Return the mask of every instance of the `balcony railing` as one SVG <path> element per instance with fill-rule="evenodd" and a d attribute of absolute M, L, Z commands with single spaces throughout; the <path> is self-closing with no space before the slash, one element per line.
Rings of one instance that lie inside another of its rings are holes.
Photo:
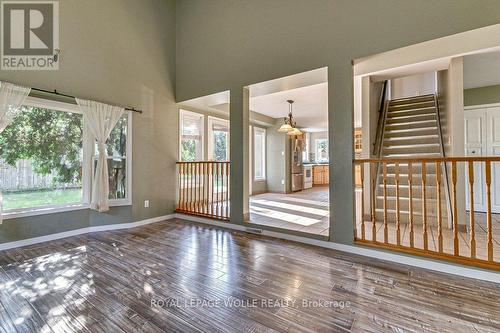
<path fill-rule="evenodd" d="M 446 158 L 379 158 L 354 160 L 357 175 L 356 206 L 356 218 L 354 230 L 355 243 L 423 256 L 443 259 L 464 264 L 497 270 L 500 269 L 500 215 L 494 214 L 500 207 L 500 157 L 450 157 Z M 445 165 L 450 173 L 448 177 L 452 204 L 448 205 L 445 195 Z M 377 183 L 377 170 L 380 170 L 379 181 Z"/>
<path fill-rule="evenodd" d="M 176 211 L 182 213 L 195 215 L 222 220 L 229 220 L 230 212 L 230 195 L 229 188 L 230 166 L 229 162 L 200 161 L 196 162 L 177 162 L 177 180 L 178 198 Z"/>

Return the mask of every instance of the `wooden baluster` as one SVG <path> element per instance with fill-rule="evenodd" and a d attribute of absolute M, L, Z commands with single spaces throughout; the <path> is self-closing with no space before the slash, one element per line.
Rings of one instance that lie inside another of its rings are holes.
<path fill-rule="evenodd" d="M 214 214 L 214 163 L 212 162 L 210 162 L 210 176 L 211 186 L 210 207 L 210 215 L 213 216 Z"/>
<path fill-rule="evenodd" d="M 182 175 L 181 165 L 180 163 L 176 163 L 176 171 L 178 176 L 177 181 L 178 193 L 178 197 L 176 206 L 176 210 L 180 209 L 181 201 L 181 197 L 182 185 L 181 187 Z"/>
<path fill-rule="evenodd" d="M 193 166 L 193 187 L 192 185 L 193 191 L 193 212 L 196 212 L 197 210 L 197 172 L 196 167 L 197 169 L 197 164 L 196 162 L 192 164 Z"/>
<path fill-rule="evenodd" d="M 408 188 L 409 194 L 409 229 L 410 247 L 413 248 L 414 246 L 414 233 L 413 212 L 413 200 L 412 179 L 412 163 L 410 160 L 408 163 L 408 184 L 409 190 Z"/>
<path fill-rule="evenodd" d="M 193 165 L 193 187 L 193 212 L 197 212 L 197 163 L 195 162 L 191 165 Z"/>
<path fill-rule="evenodd" d="M 198 180 L 199 178 L 198 185 L 198 213 L 202 213 L 202 163 L 200 162 L 197 163 L 198 167 Z"/>
<path fill-rule="evenodd" d="M 227 210 L 227 214 L 228 220 L 230 217 L 230 182 L 230 178 L 231 170 L 230 172 L 231 166 L 230 162 L 227 162 L 228 174 L 227 192 L 228 194 Z"/>
<path fill-rule="evenodd" d="M 225 168 L 226 174 L 225 179 L 226 177 L 226 196 L 225 205 L 226 203 L 225 210 L 225 216 L 228 220 L 229 218 L 229 185 L 230 187 L 229 180 L 229 162 L 225 162 Z"/>
<path fill-rule="evenodd" d="M 192 212 L 192 190 L 193 186 L 192 185 L 192 163 L 189 163 L 188 166 L 189 175 L 188 182 L 188 211 Z"/>
<path fill-rule="evenodd" d="M 361 183 L 361 239 L 364 240 L 365 240 L 365 230 L 364 211 L 364 163 L 361 163 L 360 167 L 361 169 L 360 177 Z"/>
<path fill-rule="evenodd" d="M 196 190 L 195 185 L 196 187 L 196 182 L 195 163 L 191 163 L 191 207 L 191 212 L 195 212 L 196 204 Z"/>
<path fill-rule="evenodd" d="M 223 203 L 224 195 L 224 191 L 223 187 L 224 183 L 223 170 L 223 163 L 219 163 L 220 169 L 220 192 L 219 190 L 220 196 L 220 204 L 219 217 L 223 217 L 223 212 L 224 206 L 223 208 L 224 202 Z"/>
<path fill-rule="evenodd" d="M 200 164 L 200 168 L 201 182 L 200 186 L 201 200 L 200 199 L 201 207 L 201 212 L 204 216 L 205 214 L 205 170 L 205 162 L 201 162 Z"/>
<path fill-rule="evenodd" d="M 205 174 L 206 180 L 205 185 L 206 183 L 205 194 L 205 200 L 206 210 L 206 214 L 209 215 L 209 200 L 210 194 L 209 196 L 210 191 L 209 184 L 210 180 L 209 175 L 210 165 L 207 161 L 205 164 L 205 170 L 206 168 Z"/>
<path fill-rule="evenodd" d="M 396 195 L 396 231 L 397 245 L 400 246 L 401 244 L 401 230 L 400 226 L 401 222 L 400 217 L 400 187 L 399 189 L 400 183 L 400 175 L 399 177 L 400 169 L 399 162 L 395 162 L 395 173 Z"/>
<path fill-rule="evenodd" d="M 372 241 L 375 242 L 377 241 L 377 237 L 376 232 L 377 234 L 376 225 L 376 169 L 375 165 L 372 163 L 370 164 L 371 182 L 371 210 L 372 232 Z"/>
<path fill-rule="evenodd" d="M 203 166 L 203 162 L 198 162 L 198 180 L 199 178 L 198 185 L 198 213 L 202 214 L 203 212 Z"/>
<path fill-rule="evenodd" d="M 183 197 L 182 210 L 186 210 L 187 200 L 187 167 L 185 163 L 182 163 L 183 173 Z"/>
<path fill-rule="evenodd" d="M 184 175 L 183 177 L 184 171 L 184 165 L 185 164 L 181 163 L 179 165 L 179 198 L 178 209 L 182 209 L 184 198 L 183 196 L 184 192 L 183 183 Z"/>
<path fill-rule="evenodd" d="M 437 203 L 438 225 L 438 250 L 441 254 L 443 251 L 443 243 L 442 222 L 442 212 L 441 191 L 441 164 L 440 162 L 436 162 L 436 175 L 437 197 Z"/>
<path fill-rule="evenodd" d="M 215 213 L 218 218 L 220 215 L 220 206 L 219 208 L 220 202 L 220 196 L 219 191 L 220 193 L 219 184 L 219 163 L 215 163 L 216 169 L 216 213 Z"/>
<path fill-rule="evenodd" d="M 487 245 L 488 261 L 493 262 L 493 252 L 492 219 L 492 215 L 491 192 L 491 161 L 486 161 L 485 169 L 486 175 L 486 190 L 487 198 L 486 196 L 487 202 Z"/>
<path fill-rule="evenodd" d="M 470 216 L 470 248 L 471 252 L 470 256 L 474 259 L 476 258 L 476 250 L 475 231 L 475 227 L 474 204 L 474 166 L 473 161 L 468 161 L 468 169 L 469 191 L 469 204 L 470 212 L 469 210 Z"/>
<path fill-rule="evenodd" d="M 357 172 L 359 165 L 354 160 L 355 176 L 355 182 L 354 186 L 355 192 L 354 190 L 355 198 L 355 204 L 356 206 L 354 224 L 354 240 L 356 240 L 358 239 L 357 228 L 357 224 L 358 214 L 359 210 L 357 204 L 357 196 L 356 192 L 357 186 L 356 179 Z"/>
<path fill-rule="evenodd" d="M 182 179 L 183 187 L 183 195 L 182 210 L 184 210 L 186 209 L 187 199 L 187 175 L 186 177 L 187 172 L 187 168 L 185 164 L 186 163 L 182 163 L 183 167 L 183 181 Z"/>
<path fill-rule="evenodd" d="M 204 207 L 203 198 L 203 190 L 204 192 L 203 183 L 204 179 L 203 178 L 203 162 L 199 162 L 199 180 L 200 178 L 199 185 L 199 213 L 203 213 L 203 205 Z"/>
<path fill-rule="evenodd" d="M 388 209 L 387 194 L 387 163 L 383 161 L 383 204 L 384 214 L 383 218 L 384 230 L 384 243 L 387 244 L 388 242 L 388 220 L 387 213 Z"/>
<path fill-rule="evenodd" d="M 457 183 L 457 163 L 456 161 L 452 161 L 452 185 L 453 207 L 453 223 L 454 251 L 454 255 L 457 256 L 459 255 L 459 249 L 458 228 L 458 222 L 457 215 L 458 217 L 457 195 L 457 191 L 456 187 Z"/>
<path fill-rule="evenodd" d="M 421 174 L 422 196 L 422 203 L 423 225 L 423 246 L 424 250 L 428 250 L 428 240 L 427 221 L 428 223 L 427 216 L 427 212 L 426 191 L 426 183 L 427 179 L 426 166 L 426 162 L 422 161 L 421 170 Z"/>
<path fill-rule="evenodd" d="M 199 167 L 200 163 L 196 162 L 195 165 L 195 210 L 198 214 L 199 212 L 200 204 L 199 202 L 200 198 L 199 194 L 200 184 L 200 178 Z"/>
<path fill-rule="evenodd" d="M 186 211 L 189 210 L 189 171 L 189 165 L 187 162 L 185 165 L 185 195 L 186 197 L 184 205 Z"/>
<path fill-rule="evenodd" d="M 221 182 L 222 186 L 221 201 L 222 202 L 221 207 L 222 211 L 221 212 L 221 217 L 225 217 L 225 191 L 224 187 L 225 181 L 225 163 L 221 163 Z"/>
<path fill-rule="evenodd" d="M 221 164 L 221 205 L 221 216 L 222 218 L 225 217 L 225 205 L 224 207 L 225 201 L 225 194 L 224 190 L 225 176 L 225 172 L 224 168 L 225 166 L 223 162 Z"/>

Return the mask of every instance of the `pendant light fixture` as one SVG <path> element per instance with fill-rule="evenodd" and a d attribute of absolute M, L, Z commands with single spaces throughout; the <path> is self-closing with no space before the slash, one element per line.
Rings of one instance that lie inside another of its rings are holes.
<path fill-rule="evenodd" d="M 297 136 L 302 135 L 302 132 L 297 128 L 293 128 L 292 131 L 288 132 L 287 135 L 292 136 Z"/>
<path fill-rule="evenodd" d="M 277 130 L 280 132 L 286 133 L 291 136 L 296 135 L 300 135 L 303 133 L 298 129 L 296 128 L 296 124 L 293 119 L 292 110 L 292 106 L 294 102 L 293 100 L 286 100 L 289 104 L 289 112 L 288 117 L 284 117 L 284 124 Z"/>

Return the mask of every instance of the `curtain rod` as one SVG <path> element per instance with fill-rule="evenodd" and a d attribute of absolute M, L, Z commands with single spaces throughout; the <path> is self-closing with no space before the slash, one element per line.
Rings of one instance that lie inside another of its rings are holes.
<path fill-rule="evenodd" d="M 57 90 L 51 91 L 46 90 L 37 88 L 31 88 L 31 90 L 55 95 L 69 98 L 76 99 L 76 97 L 74 96 L 61 93 L 60 94 Z M 125 107 L 124 109 L 128 111 L 130 111 L 140 113 L 142 114 L 143 112 L 142 110 L 138 110 L 134 108 Z"/>

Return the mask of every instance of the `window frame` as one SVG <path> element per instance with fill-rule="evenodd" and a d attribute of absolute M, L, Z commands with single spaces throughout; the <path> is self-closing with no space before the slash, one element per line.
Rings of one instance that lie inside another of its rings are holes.
<path fill-rule="evenodd" d="M 254 126 L 253 129 L 253 145 L 252 143 L 253 149 L 253 177 L 254 181 L 266 181 L 267 173 L 266 167 L 267 163 L 267 130 L 264 128 Z M 258 133 L 259 134 L 263 135 L 263 139 L 261 149 L 263 150 L 262 155 L 262 163 L 260 167 L 262 168 L 262 177 L 257 177 L 255 172 L 256 168 L 256 157 L 255 159 L 256 153 L 255 154 L 256 146 L 255 141 Z"/>
<path fill-rule="evenodd" d="M 227 135 L 227 145 L 226 152 L 227 160 L 225 161 L 230 161 L 230 124 L 229 120 L 228 120 L 221 118 L 210 116 L 208 116 L 208 121 L 207 125 L 208 129 L 208 144 L 207 157 L 209 161 L 216 161 L 214 160 L 214 156 L 213 147 L 214 149 L 213 141 L 214 137 L 213 134 L 213 130 L 212 128 L 214 124 L 218 124 L 222 125 L 227 126 L 228 130 Z"/>
<path fill-rule="evenodd" d="M 109 199 L 109 206 L 125 206 L 132 205 L 132 185 L 131 187 L 132 172 L 132 111 L 125 111 L 124 114 L 127 114 L 127 126 L 126 151 L 125 156 L 120 157 L 120 159 L 125 160 L 126 170 L 126 194 L 125 198 L 115 199 Z M 91 175 L 94 175 L 95 170 L 95 166 L 94 162 L 98 156 L 96 155 L 95 146 L 93 138 L 89 138 L 92 145 L 91 150 L 92 151 L 91 158 Z M 92 176 L 90 180 L 89 196 L 90 198 L 92 180 Z M 108 156 L 107 161 L 118 157 Z"/>
<path fill-rule="evenodd" d="M 201 119 L 200 139 L 201 143 L 201 156 L 199 161 L 203 161 L 205 157 L 205 115 L 200 113 L 195 112 L 183 109 L 179 109 L 179 113 L 178 136 L 178 160 L 182 162 L 182 147 L 183 125 L 183 120 L 186 115 L 190 115 L 202 118 Z"/>
<path fill-rule="evenodd" d="M 321 141 L 326 141 L 327 157 L 329 157 L 329 152 L 328 139 L 322 138 L 318 139 L 315 139 L 315 158 L 316 162 L 321 163 L 323 163 L 329 161 L 329 158 L 325 159 L 319 159 L 319 155 L 318 143 Z"/>
<path fill-rule="evenodd" d="M 44 108 L 56 111 L 80 114 L 82 115 L 83 127 L 82 147 L 83 151 L 82 158 L 82 200 L 78 202 L 59 205 L 44 205 L 32 207 L 4 210 L 1 217 L 6 220 L 16 218 L 43 215 L 54 213 L 87 209 L 89 209 L 91 196 L 94 148 L 94 140 L 87 127 L 86 120 L 77 104 L 55 101 L 36 97 L 28 96 L 23 104 L 25 106 Z M 132 111 L 127 111 L 127 135 L 126 160 L 127 170 L 126 174 L 127 180 L 127 189 L 126 198 L 122 199 L 109 199 L 109 205 L 112 206 L 132 205 Z"/>

